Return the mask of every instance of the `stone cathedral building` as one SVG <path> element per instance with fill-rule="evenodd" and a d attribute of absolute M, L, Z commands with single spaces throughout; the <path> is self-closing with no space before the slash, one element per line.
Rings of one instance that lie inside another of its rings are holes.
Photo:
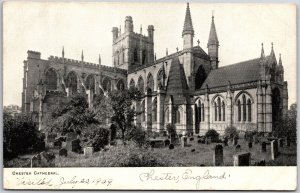
<path fill-rule="evenodd" d="M 134 32 L 134 25 L 132 17 L 126 16 L 123 30 L 116 27 L 112 27 L 113 67 L 101 65 L 101 59 L 99 55 L 99 64 L 86 63 L 82 52 L 81 61 L 64 58 L 64 49 L 61 57 L 50 56 L 47 60 L 41 59 L 40 52 L 28 51 L 28 56 L 24 63 L 24 71 L 22 101 L 22 111 L 31 115 L 39 123 L 40 129 L 43 129 L 43 119 L 52 105 L 67 98 L 77 92 L 86 92 L 90 105 L 94 96 L 102 91 L 109 91 L 113 89 L 123 89 L 127 87 L 137 87 L 143 94 L 143 99 L 134 104 L 134 108 L 142 113 L 135 120 L 135 124 L 142 125 L 146 130 L 159 131 L 165 130 L 166 124 L 171 123 L 175 125 L 178 132 L 183 131 L 191 132 L 195 134 L 203 134 L 209 129 L 215 129 L 222 134 L 227 126 L 233 126 L 243 131 L 250 129 L 265 132 L 271 132 L 274 124 L 287 114 L 288 104 L 288 96 L 287 83 L 284 79 L 284 72 L 280 54 L 277 62 L 273 47 L 269 55 L 265 55 L 263 47 L 261 49 L 261 54 L 253 59 L 219 67 L 219 58 L 218 54 L 219 42 L 213 16 L 211 23 L 207 45 L 207 52 L 198 45 L 194 45 L 194 30 L 189 5 L 188 3 L 182 32 L 183 46 L 174 53 L 166 54 L 164 58 L 156 59 L 154 52 L 154 26 L 149 24 L 147 36 Z"/>

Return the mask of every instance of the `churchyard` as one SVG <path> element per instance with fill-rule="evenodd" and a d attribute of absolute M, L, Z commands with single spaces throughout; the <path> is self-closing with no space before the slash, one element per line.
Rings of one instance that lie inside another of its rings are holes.
<path fill-rule="evenodd" d="M 148 166 L 237 166 L 295 166 L 297 162 L 296 159 L 296 144 L 291 142 L 286 139 L 260 138 L 252 141 L 241 138 L 237 140 L 228 141 L 228 145 L 225 143 L 212 143 L 210 139 L 205 139 L 196 135 L 194 136 L 178 138 L 170 145 L 170 140 L 166 137 L 158 137 L 150 139 L 148 148 L 143 147 L 139 147 L 133 142 L 128 142 L 124 145 L 121 140 L 117 140 L 113 145 L 107 146 L 100 151 L 94 152 L 92 147 L 81 148 L 79 142 L 75 135 L 69 134 L 62 143 L 58 143 L 62 138 L 57 137 L 55 141 L 48 138 L 45 151 L 39 154 L 28 154 L 20 156 L 5 163 L 6 167 L 42 167 L 102 167 L 125 166 L 136 166 L 145 164 Z M 46 160 L 49 159 L 49 164 Z"/>

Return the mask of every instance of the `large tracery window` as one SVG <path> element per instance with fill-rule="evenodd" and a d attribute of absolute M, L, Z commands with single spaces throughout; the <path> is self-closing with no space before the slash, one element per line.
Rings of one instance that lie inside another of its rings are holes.
<path fill-rule="evenodd" d="M 68 83 L 67 82 L 68 86 L 67 86 L 69 89 L 70 95 L 72 95 L 76 93 L 77 93 L 78 89 L 77 86 L 78 88 L 77 84 L 78 82 L 77 75 L 74 73 L 76 72 L 70 72 L 68 75 L 68 79 L 67 77 Z"/>
<path fill-rule="evenodd" d="M 140 76 L 138 80 L 138 84 L 137 87 L 138 85 L 138 90 L 142 93 L 144 93 L 144 81 L 142 77 Z"/>
<path fill-rule="evenodd" d="M 215 100 L 214 104 L 215 112 L 215 121 L 225 121 L 225 103 L 223 99 L 224 98 L 218 97 Z"/>
<path fill-rule="evenodd" d="M 176 118 L 175 123 L 180 123 L 181 119 L 180 120 L 181 113 L 180 112 L 180 108 L 178 108 L 178 110 L 176 112 Z"/>
<path fill-rule="evenodd" d="M 157 99 L 156 97 L 153 101 L 152 110 L 152 121 L 156 122 L 157 120 Z"/>
<path fill-rule="evenodd" d="M 49 69 L 46 73 L 46 81 L 47 87 L 46 85 L 47 90 L 57 90 L 57 74 L 54 69 L 50 68 L 52 69 Z"/>
<path fill-rule="evenodd" d="M 169 111 L 168 107 L 165 111 L 164 116 L 165 114 L 165 122 L 168 123 L 169 123 Z"/>
<path fill-rule="evenodd" d="M 238 98 L 236 103 L 237 105 L 237 121 L 239 122 L 243 121 L 244 122 L 248 121 L 249 122 L 253 121 L 252 120 L 252 101 L 249 95 L 244 93 L 239 97 Z"/>

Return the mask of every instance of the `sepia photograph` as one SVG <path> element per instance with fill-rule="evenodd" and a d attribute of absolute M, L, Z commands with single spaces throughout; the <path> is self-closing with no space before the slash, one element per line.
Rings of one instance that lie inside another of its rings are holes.
<path fill-rule="evenodd" d="M 145 185 L 138 189 L 194 189 L 181 183 L 195 179 L 197 189 L 229 189 L 250 190 L 253 186 L 232 185 L 233 181 L 239 182 L 236 173 L 253 170 L 263 174 L 267 171 L 293 180 L 283 180 L 276 185 L 260 186 L 256 180 L 257 188 L 292 190 L 296 188 L 297 174 L 297 95 L 296 5 L 291 4 L 213 4 L 193 2 L 78 2 L 34 2 L 8 1 L 3 4 L 3 146 L 4 188 L 11 189 L 81 189 L 89 189 L 88 185 L 95 184 L 91 189 L 130 189 L 135 177 L 142 183 L 153 181 L 173 181 L 178 185 L 154 186 Z M 97 173 L 115 176 L 117 171 L 128 171 L 128 184 L 118 184 L 116 178 L 95 177 Z M 82 170 L 82 175 L 92 172 L 95 179 L 78 178 Z M 214 187 L 204 181 L 215 180 L 223 181 Z M 178 176 L 167 171 L 179 172 Z M 71 181 L 62 175 L 70 176 Z"/>

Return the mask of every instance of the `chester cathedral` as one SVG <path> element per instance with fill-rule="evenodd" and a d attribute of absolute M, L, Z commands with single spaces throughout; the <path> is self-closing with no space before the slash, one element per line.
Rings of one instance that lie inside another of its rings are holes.
<path fill-rule="evenodd" d="M 92 105 L 93 97 L 103 91 L 108 92 L 114 89 L 124 89 L 132 87 L 138 88 L 143 94 L 143 98 L 134 104 L 134 108 L 142 113 L 136 117 L 135 124 L 140 125 L 147 131 L 162 131 L 166 129 L 166 125 L 170 123 L 175 125 L 177 132 L 185 131 L 189 133 L 203 134 L 209 129 L 214 129 L 222 134 L 227 126 L 235 126 L 239 131 L 256 130 L 263 132 L 271 132 L 275 123 L 287 115 L 288 103 L 288 96 L 287 83 L 284 79 L 284 71 L 280 54 L 277 61 L 272 44 L 270 55 L 265 55 L 263 45 L 259 54 L 253 59 L 219 67 L 219 58 L 218 54 L 219 44 L 214 18 L 212 17 L 207 46 L 207 52 L 198 45 L 194 45 L 194 30 L 189 5 L 188 3 L 182 32 L 183 46 L 174 53 L 167 54 L 164 58 L 156 59 L 154 52 L 154 26 L 149 24 L 147 36 L 134 32 L 134 26 L 132 16 L 126 16 L 124 29 L 112 27 L 112 46 L 113 50 L 112 67 L 101 65 L 100 55 L 98 64 L 85 62 L 83 52 L 80 60 L 76 60 L 65 58 L 63 49 L 61 57 L 51 56 L 46 59 L 41 59 L 41 52 L 28 51 L 28 56 L 24 63 L 24 72 L 22 98 L 22 113 L 29 114 L 39 125 L 39 130 L 44 128 L 43 120 L 53 105 L 68 98 L 78 92 L 85 92 L 90 106 Z"/>

